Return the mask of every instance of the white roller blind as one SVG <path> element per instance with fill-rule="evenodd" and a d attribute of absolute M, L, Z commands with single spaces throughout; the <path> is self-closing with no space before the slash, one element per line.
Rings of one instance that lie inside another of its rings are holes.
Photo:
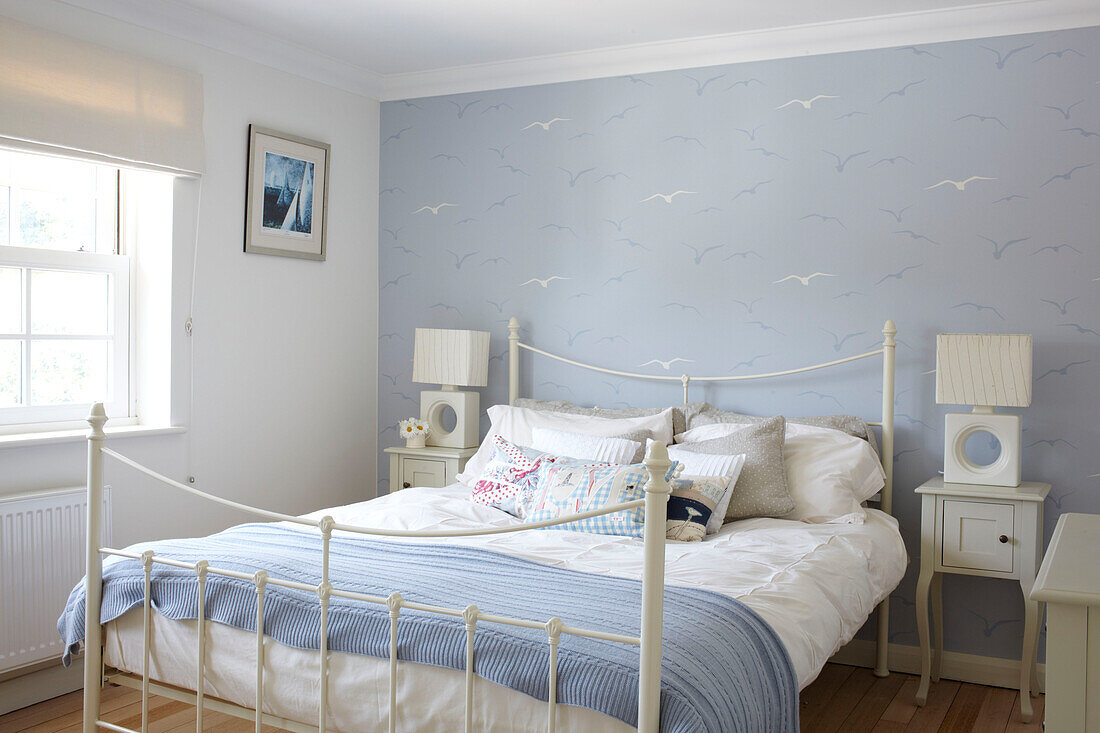
<path fill-rule="evenodd" d="M 201 75 L 0 17 L 0 137 L 27 147 L 79 153 L 85 157 L 189 173 L 200 173 L 204 171 L 203 102 Z"/>

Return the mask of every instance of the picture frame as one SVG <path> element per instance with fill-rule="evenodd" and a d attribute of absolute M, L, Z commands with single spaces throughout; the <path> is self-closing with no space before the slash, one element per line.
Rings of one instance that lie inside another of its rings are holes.
<path fill-rule="evenodd" d="M 324 261 L 326 257 L 327 203 L 330 144 L 257 126 L 249 125 L 249 135 L 244 252 Z"/>

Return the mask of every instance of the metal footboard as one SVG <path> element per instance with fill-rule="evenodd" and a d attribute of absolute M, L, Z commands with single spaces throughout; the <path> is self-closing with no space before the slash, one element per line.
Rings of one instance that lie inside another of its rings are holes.
<path fill-rule="evenodd" d="M 85 649 L 84 732 L 91 733 L 98 729 L 138 733 L 100 719 L 100 689 L 104 680 L 101 615 L 103 555 L 140 560 L 144 571 L 143 628 L 143 663 L 141 676 L 121 672 L 110 679 L 141 689 L 141 733 L 149 732 L 148 698 L 151 692 L 196 704 L 196 731 L 202 732 L 206 708 L 254 719 L 257 733 L 265 723 L 300 731 L 327 731 L 329 724 L 329 670 L 328 625 L 329 602 L 333 597 L 387 606 L 390 620 L 388 731 L 396 733 L 399 714 L 397 693 L 399 677 L 397 630 L 403 608 L 461 618 L 466 629 L 465 731 L 474 732 L 475 636 L 479 624 L 497 624 L 545 630 L 549 649 L 547 731 L 553 733 L 557 727 L 557 649 L 563 633 L 640 646 L 639 731 L 658 731 L 666 506 L 670 489 L 665 477 L 670 464 L 665 446 L 654 442 L 644 459 L 648 475 L 645 498 L 532 524 L 471 530 L 395 530 L 340 524 L 328 515 L 318 520 L 308 520 L 224 499 L 182 484 L 103 446 L 106 417 L 101 404 L 95 404 L 88 418 L 88 510 Z M 452 608 L 408 601 L 396 592 L 383 597 L 334 588 L 329 578 L 330 542 L 334 530 L 370 536 L 439 538 L 500 534 L 563 525 L 585 518 L 645 507 L 643 599 L 640 637 L 572 627 L 557 617 L 544 620 L 510 618 L 481 612 L 476 605 Z M 190 563 L 159 556 L 152 549 L 139 553 L 98 546 L 104 457 L 133 468 L 167 486 L 206 500 L 274 521 L 288 522 L 319 530 L 323 566 L 317 586 L 271 577 L 262 569 L 250 574 L 213 566 L 206 560 Z M 269 585 L 315 593 L 320 611 L 319 654 L 320 674 L 317 725 L 311 726 L 264 713 L 264 600 Z M 252 708 L 206 697 L 206 581 L 212 574 L 251 582 L 255 588 L 256 636 L 256 666 L 255 699 Z M 197 623 L 197 672 L 194 693 L 153 681 L 150 677 L 150 644 L 152 633 L 151 578 L 154 564 L 194 571 L 198 590 Z"/>

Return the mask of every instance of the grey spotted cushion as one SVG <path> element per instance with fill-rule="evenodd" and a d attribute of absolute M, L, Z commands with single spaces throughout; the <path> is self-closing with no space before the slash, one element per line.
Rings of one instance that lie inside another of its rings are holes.
<path fill-rule="evenodd" d="M 755 517 L 782 517 L 795 509 L 795 503 L 790 494 L 784 464 L 785 419 L 781 416 L 761 419 L 730 435 L 702 441 L 680 444 L 677 448 L 696 453 L 730 455 L 744 454 L 746 458 L 724 519 L 730 521 Z"/>
<path fill-rule="evenodd" d="M 607 409 L 596 406 L 587 408 L 565 400 L 539 400 L 527 398 L 520 398 L 515 401 L 514 406 L 535 410 L 587 415 L 608 418 L 629 418 L 654 415 L 664 411 L 668 407 Z M 684 432 L 689 426 L 690 420 L 706 410 L 715 408 L 705 402 L 697 402 L 673 407 L 673 434 Z"/>
<path fill-rule="evenodd" d="M 786 417 L 787 422 L 839 430 L 849 435 L 866 440 L 877 453 L 877 443 L 874 433 L 863 419 L 852 415 L 828 415 L 824 416 L 798 417 Z M 710 405 L 687 416 L 686 423 L 688 429 L 699 426 L 719 423 L 740 424 L 750 424 L 759 423 L 770 418 L 720 410 Z"/>

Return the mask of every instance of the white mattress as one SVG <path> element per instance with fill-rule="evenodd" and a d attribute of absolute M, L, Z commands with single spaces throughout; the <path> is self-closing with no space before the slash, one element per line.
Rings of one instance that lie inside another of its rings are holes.
<path fill-rule="evenodd" d="M 666 583 L 718 592 L 745 603 L 772 626 L 788 650 L 801 688 L 812 682 L 830 657 L 853 637 L 874 609 L 901 581 L 908 559 L 894 518 L 869 508 L 865 524 L 806 524 L 787 520 L 755 519 L 731 523 L 701 543 L 668 543 Z M 412 529 L 445 528 L 453 529 L 512 524 L 518 521 L 499 511 L 466 501 L 469 489 L 458 484 L 442 489 L 407 489 L 371 501 L 318 511 L 309 517 L 333 516 L 338 522 L 377 527 Z M 642 540 L 564 531 L 535 531 L 485 537 L 438 540 L 482 547 L 552 565 L 593 573 L 640 579 L 642 572 Z M 388 719 L 388 661 L 334 652 L 330 666 L 330 726 L 343 731 L 380 729 Z M 402 664 L 400 672 L 400 730 L 461 729 L 464 673 L 420 664 Z M 312 723 L 317 717 L 318 655 L 266 640 L 265 711 Z M 207 694 L 252 706 L 255 693 L 255 634 L 230 627 L 208 623 Z M 545 730 L 546 703 L 480 679 L 475 694 L 477 729 L 507 731 Z M 195 689 L 196 622 L 176 622 L 155 616 L 151 674 L 160 681 Z M 107 626 L 105 657 L 108 666 L 137 672 L 141 671 L 142 615 L 138 608 Z M 585 709 L 560 706 L 559 725 L 565 730 L 628 730 L 624 723 Z M 456 608 L 477 600 L 456 598 Z"/>

